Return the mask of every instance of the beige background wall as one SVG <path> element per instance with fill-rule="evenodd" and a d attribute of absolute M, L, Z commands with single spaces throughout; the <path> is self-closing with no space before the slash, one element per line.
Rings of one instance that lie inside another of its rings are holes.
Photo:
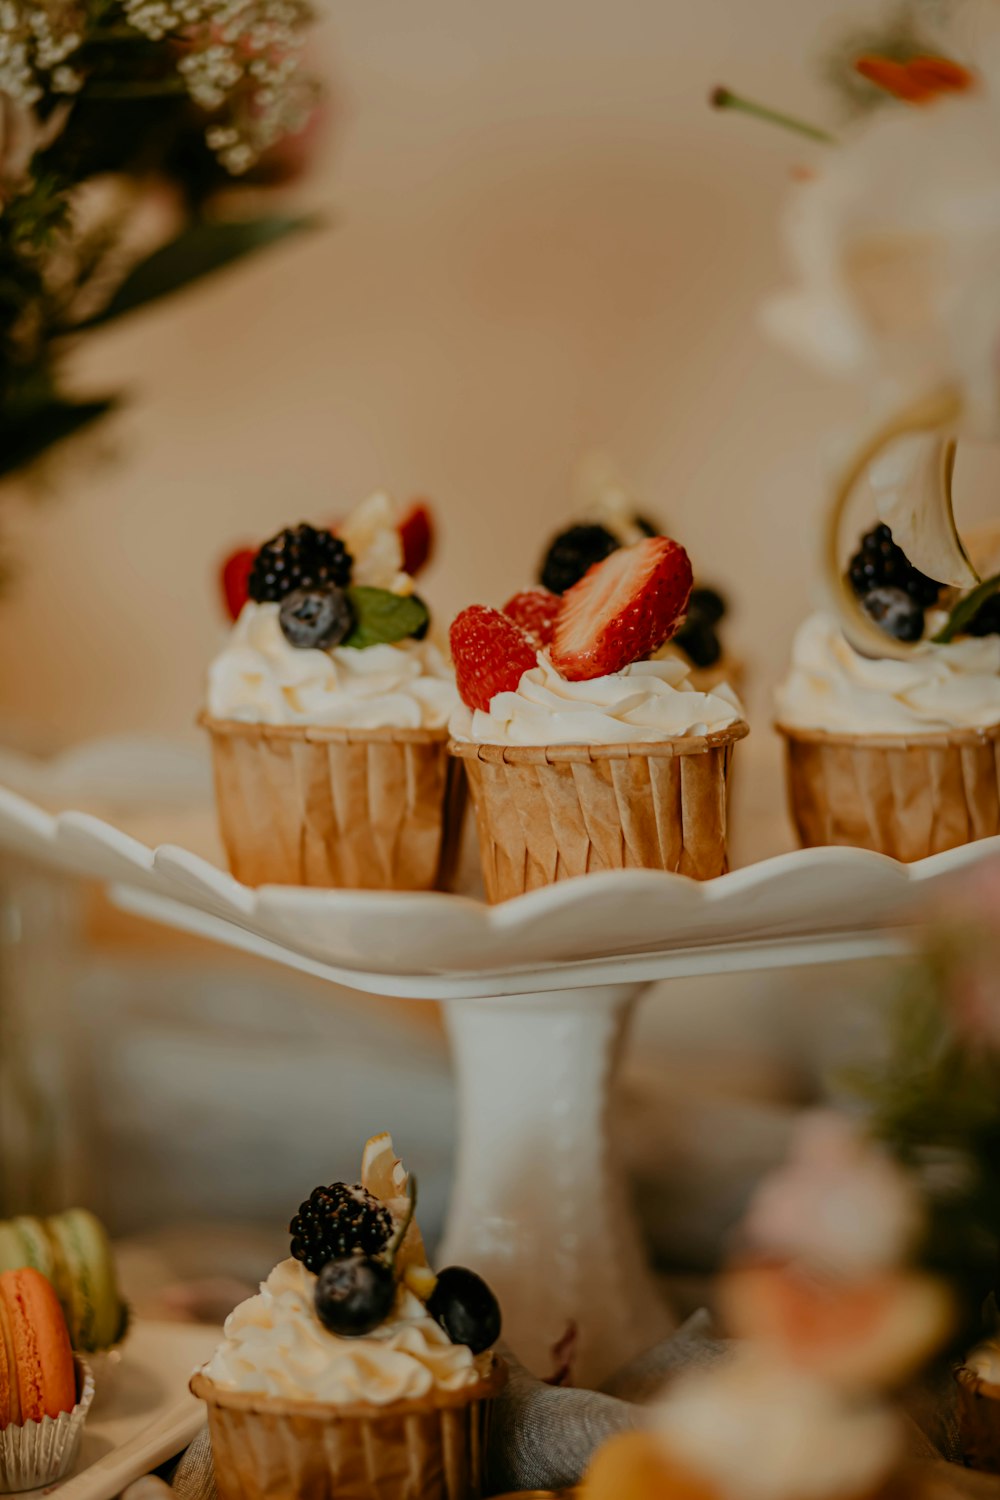
<path fill-rule="evenodd" d="M 291 520 L 331 518 L 377 485 L 436 498 L 445 536 L 427 591 L 445 618 L 472 599 L 498 602 L 529 575 L 545 534 L 569 512 L 572 467 L 590 445 L 609 444 L 650 508 L 666 517 L 703 574 L 724 581 L 738 602 L 740 647 L 752 660 L 761 692 L 777 673 L 812 586 L 811 534 L 831 435 L 850 411 L 850 395 L 801 372 L 757 335 L 754 306 L 782 278 L 775 213 L 800 150 L 794 138 L 705 106 L 709 87 L 720 80 L 810 115 L 831 115 L 814 64 L 847 23 L 876 9 L 832 0 L 426 0 L 342 0 L 326 9 L 316 59 L 332 76 L 341 119 L 302 199 L 328 207 L 332 226 L 92 344 L 76 371 L 87 389 L 131 383 L 132 407 L 106 434 L 118 451 L 108 464 L 66 466 L 59 498 L 16 513 L 12 540 L 22 569 L 0 612 L 6 646 L 0 682 L 6 707 L 55 722 L 70 736 L 130 728 L 187 731 L 199 700 L 201 671 L 221 632 L 213 565 L 233 540 L 262 537 Z"/>

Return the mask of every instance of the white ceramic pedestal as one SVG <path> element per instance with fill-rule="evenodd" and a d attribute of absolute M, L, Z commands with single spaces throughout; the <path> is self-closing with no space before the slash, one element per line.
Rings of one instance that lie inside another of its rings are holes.
<path fill-rule="evenodd" d="M 553 1346 L 574 1326 L 577 1335 L 571 1372 L 575 1383 L 593 1385 L 667 1331 L 670 1322 L 647 1266 L 614 1139 L 614 1082 L 626 1026 L 640 985 L 613 985 L 445 1004 L 457 1075 L 458 1157 L 452 1204 L 439 1262 L 472 1266 L 492 1284 L 504 1310 L 504 1335 L 518 1356 L 540 1376 L 553 1373 Z"/>

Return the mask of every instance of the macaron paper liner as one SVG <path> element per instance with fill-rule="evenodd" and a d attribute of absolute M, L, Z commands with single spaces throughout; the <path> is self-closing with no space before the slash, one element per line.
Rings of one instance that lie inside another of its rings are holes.
<path fill-rule="evenodd" d="M 93 1372 L 85 1360 L 75 1354 L 77 1401 L 72 1411 L 60 1413 L 56 1418 L 45 1416 L 41 1420 L 9 1425 L 0 1431 L 0 1493 L 14 1493 L 43 1487 L 65 1477 L 75 1461 L 87 1415 L 93 1402 L 96 1388 Z"/>

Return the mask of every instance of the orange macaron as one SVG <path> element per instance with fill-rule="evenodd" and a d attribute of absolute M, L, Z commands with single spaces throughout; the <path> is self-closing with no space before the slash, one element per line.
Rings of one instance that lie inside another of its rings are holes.
<path fill-rule="evenodd" d="M 0 1273 L 0 1429 L 72 1411 L 77 1400 L 75 1367 L 65 1318 L 51 1283 L 37 1270 L 29 1267 Z"/>

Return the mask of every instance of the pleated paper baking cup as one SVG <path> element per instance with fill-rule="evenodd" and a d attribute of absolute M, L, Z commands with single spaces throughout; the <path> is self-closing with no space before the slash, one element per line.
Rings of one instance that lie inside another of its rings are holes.
<path fill-rule="evenodd" d="M 491 1400 L 505 1380 L 505 1367 L 495 1358 L 487 1377 L 467 1389 L 383 1406 L 364 1404 L 342 1406 L 229 1391 L 199 1373 L 191 1381 L 192 1392 L 206 1402 L 219 1500 L 480 1500 Z"/>
<path fill-rule="evenodd" d="M 992 1385 L 965 1364 L 955 1371 L 955 1383 L 958 1388 L 958 1400 L 955 1410 L 955 1417 L 958 1428 L 958 1443 L 962 1459 L 971 1469 L 983 1469 L 988 1474 L 1000 1474 L 1000 1385 Z"/>
<path fill-rule="evenodd" d="M 682 873 L 703 881 L 727 870 L 727 783 L 735 743 L 749 732 L 747 724 L 742 721 L 707 736 L 690 736 L 655 742 L 611 745 L 503 746 L 452 740 L 450 750 L 466 767 L 478 829 L 484 882 L 488 899 L 496 903 L 574 876 L 612 869 L 645 868 Z"/>
<path fill-rule="evenodd" d="M 93 1401 L 95 1388 L 93 1376 L 87 1364 L 77 1356 L 75 1360 L 77 1383 L 77 1402 L 72 1411 L 61 1413 L 57 1418 L 45 1417 L 40 1421 L 8 1426 L 0 1432 L 0 1492 L 11 1493 L 44 1487 L 65 1476 L 76 1459 L 87 1414 Z"/>
<path fill-rule="evenodd" d="M 245 885 L 277 884 L 368 889 L 425 890 L 446 887 L 456 858 L 465 791 L 448 758 L 446 730 L 386 729 L 363 731 L 338 728 L 252 724 L 201 717 L 200 721 L 210 733 L 219 820 L 232 874 Z"/>
<path fill-rule="evenodd" d="M 786 742 L 788 796 L 792 818 L 803 846 L 846 845 L 871 849 L 908 863 L 1000 832 L 1000 726 L 909 736 L 866 736 L 800 729 L 777 725 Z"/>

